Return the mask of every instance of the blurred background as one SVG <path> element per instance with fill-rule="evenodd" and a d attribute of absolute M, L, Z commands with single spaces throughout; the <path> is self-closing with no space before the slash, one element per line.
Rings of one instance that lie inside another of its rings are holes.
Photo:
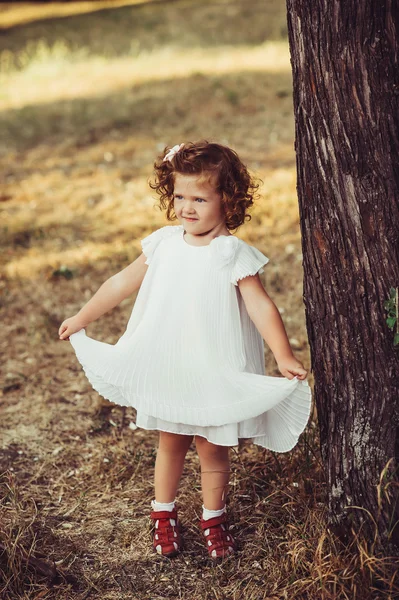
<path fill-rule="evenodd" d="M 156 434 L 134 430 L 134 411 L 107 404 L 90 388 L 69 345 L 59 341 L 57 333 L 61 321 L 77 312 L 105 280 L 140 254 L 140 238 L 167 223 L 148 184 L 154 160 L 165 146 L 202 139 L 230 145 L 263 183 L 260 202 L 252 209 L 252 218 L 236 234 L 271 258 L 264 274 L 264 284 L 280 310 L 296 355 L 310 368 L 302 296 L 302 261 L 296 189 L 292 84 L 284 0 L 140 0 L 91 2 L 4 2 L 0 4 L 0 291 L 2 368 L 0 390 L 2 409 L 0 467 L 9 474 L 8 487 L 21 494 L 13 512 L 7 511 L 10 530 L 32 509 L 31 498 L 47 509 L 45 524 L 37 518 L 21 529 L 21 539 L 34 539 L 53 556 L 61 543 L 81 557 L 90 549 L 95 564 L 109 546 L 109 529 L 116 513 L 123 521 L 134 502 L 137 536 L 146 522 L 152 491 L 147 475 L 155 460 Z M 290 490 L 306 498 L 316 471 L 313 463 L 318 444 L 308 445 L 316 434 L 313 423 L 294 452 L 279 458 L 254 447 L 243 448 L 234 465 L 238 476 L 233 487 L 247 498 L 248 511 L 258 499 Z M 87 328 L 89 335 L 113 344 L 122 335 L 135 298 L 131 298 Z M 286 581 L 292 567 L 275 548 L 285 539 L 285 527 L 293 515 L 281 499 L 279 521 L 275 521 L 274 576 Z M 181 495 L 199 507 L 199 488 L 190 482 Z M 126 530 L 119 550 L 115 547 L 115 569 L 130 541 Z M 279 375 L 273 358 L 266 349 L 266 363 L 269 374 Z M 137 557 L 147 556 L 148 538 L 141 536 Z M 186 468 L 198 474 L 197 457 L 191 453 Z M 81 580 L 88 582 L 90 568 L 78 562 Z M 107 577 L 102 570 L 93 575 L 101 589 Z M 263 506 L 258 523 L 262 528 L 266 514 Z M 112 512 L 108 498 L 113 491 Z"/>

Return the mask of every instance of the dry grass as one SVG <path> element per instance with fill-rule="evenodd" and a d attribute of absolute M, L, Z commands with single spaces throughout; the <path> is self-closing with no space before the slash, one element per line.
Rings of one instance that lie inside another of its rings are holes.
<path fill-rule="evenodd" d="M 233 453 L 230 511 L 240 549 L 238 556 L 215 566 L 206 556 L 197 523 L 200 513 L 198 460 L 194 452 L 189 453 L 179 498 L 186 542 L 185 553 L 172 561 L 153 555 L 149 547 L 150 534 L 148 508 L 153 493 L 146 477 L 154 467 L 155 449 L 145 433 L 122 426 L 121 409 L 114 409 L 106 428 L 95 429 L 84 395 L 85 390 L 80 389 L 78 405 L 82 426 L 62 431 L 56 441 L 38 456 L 15 444 L 8 445 L 8 458 L 14 461 L 13 472 L 6 471 L 3 476 L 4 543 L 8 551 L 8 566 L 4 568 L 6 587 L 19 597 L 72 598 L 118 598 L 157 599 L 170 598 L 216 600 L 233 599 L 312 599 L 316 600 L 395 598 L 398 592 L 397 583 L 389 580 L 394 570 L 394 560 L 373 555 L 362 540 L 354 541 L 351 547 L 343 548 L 326 528 L 322 475 L 317 463 L 309 455 L 309 444 L 315 444 L 313 428 L 294 452 L 282 457 L 244 446 Z M 36 556 L 48 577 L 41 576 L 22 556 Z M 25 595 L 28 589 L 38 595 Z"/>
<path fill-rule="evenodd" d="M 3 2 L 0 6 L 0 28 L 6 29 L 12 27 L 21 25 L 40 20 L 51 20 L 57 17 L 64 17 L 83 14 L 101 10 L 114 9 L 118 7 L 133 5 L 162 0 L 91 0 L 89 1 L 80 1 L 55 3 L 51 2 L 19 2 L 17 6 L 15 2 Z"/>
<path fill-rule="evenodd" d="M 343 547 L 326 526 L 325 487 L 319 454 L 317 427 L 313 421 L 291 453 L 277 455 L 246 444 L 232 451 L 230 510 L 241 552 L 221 565 L 209 564 L 196 522 L 200 513 L 199 464 L 194 451 L 189 452 L 179 497 L 187 550 L 172 562 L 150 553 L 149 504 L 154 492 L 151 480 L 157 441 L 156 434 L 130 428 L 135 412 L 101 402 L 85 379 L 68 344 L 57 340 L 58 323 L 81 307 L 103 280 L 139 255 L 139 239 L 165 222 L 147 185 L 155 155 L 167 144 L 205 137 L 231 144 L 264 182 L 260 202 L 238 235 L 261 249 L 271 259 L 265 273 L 265 284 L 281 311 L 297 356 L 310 365 L 302 301 L 301 249 L 296 195 L 290 67 L 285 32 L 285 5 L 283 1 L 225 0 L 196 3 L 181 0 L 160 6 L 147 4 L 31 24 L 12 29 L 0 38 L 1 85 L 0 150 L 3 186 L 0 193 L 1 297 L 2 335 L 0 346 L 3 355 L 0 463 L 1 483 L 0 596 L 6 599 L 107 599 L 160 600 L 168 597 L 189 600 L 360 600 L 394 599 L 398 593 L 397 568 L 392 558 L 381 556 L 355 531 L 350 545 Z M 133 303 L 133 297 L 88 329 L 91 336 L 114 343 L 123 331 Z M 277 374 L 274 358 L 266 354 L 268 373 Z"/>

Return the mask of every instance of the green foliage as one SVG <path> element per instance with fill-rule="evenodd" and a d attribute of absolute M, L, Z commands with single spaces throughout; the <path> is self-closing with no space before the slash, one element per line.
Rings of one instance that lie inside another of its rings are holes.
<path fill-rule="evenodd" d="M 394 337 L 394 346 L 399 345 L 399 332 L 398 309 L 398 288 L 390 288 L 390 295 L 388 300 L 384 302 L 384 307 L 388 314 L 386 321 L 388 327 L 391 331 L 396 327 L 396 331 Z"/>
<path fill-rule="evenodd" d="M 229 103 L 233 106 L 235 106 L 239 105 L 239 97 L 238 93 L 234 90 L 232 89 L 228 89 L 230 90 L 226 90 L 226 98 Z"/>
<path fill-rule="evenodd" d="M 63 265 L 60 268 L 53 271 L 52 276 L 53 278 L 57 278 L 62 277 L 68 280 L 73 278 L 74 274 L 67 266 Z"/>

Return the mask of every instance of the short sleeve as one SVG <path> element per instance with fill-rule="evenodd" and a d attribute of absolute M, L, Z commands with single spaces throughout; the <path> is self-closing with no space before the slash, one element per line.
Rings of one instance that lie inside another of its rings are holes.
<path fill-rule="evenodd" d="M 169 237 L 178 233 L 183 228 L 180 226 L 165 226 L 153 232 L 149 235 L 141 240 L 141 244 L 142 250 L 147 259 L 144 263 L 148 265 L 150 264 L 155 251 L 161 242 L 165 239 Z"/>
<path fill-rule="evenodd" d="M 235 262 L 232 270 L 231 283 L 237 286 L 239 280 L 249 276 L 264 272 L 263 266 L 269 262 L 269 259 L 257 249 L 243 242 L 240 247 L 237 253 Z"/>

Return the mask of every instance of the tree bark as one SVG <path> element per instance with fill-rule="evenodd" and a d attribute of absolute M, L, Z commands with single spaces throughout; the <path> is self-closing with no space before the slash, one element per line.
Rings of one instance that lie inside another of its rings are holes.
<path fill-rule="evenodd" d="M 329 522 L 337 533 L 361 527 L 372 541 L 378 533 L 377 544 L 399 545 L 399 507 L 398 488 L 399 438 L 398 404 L 399 388 L 399 350 L 393 347 L 393 333 L 387 328 L 384 302 L 389 296 L 389 288 L 399 286 L 399 75 L 398 53 L 399 5 L 392 0 L 287 0 L 289 38 L 293 75 L 296 136 L 297 178 L 303 253 L 305 310 L 315 384 L 314 396 L 319 420 L 321 449 L 329 490 Z"/>

